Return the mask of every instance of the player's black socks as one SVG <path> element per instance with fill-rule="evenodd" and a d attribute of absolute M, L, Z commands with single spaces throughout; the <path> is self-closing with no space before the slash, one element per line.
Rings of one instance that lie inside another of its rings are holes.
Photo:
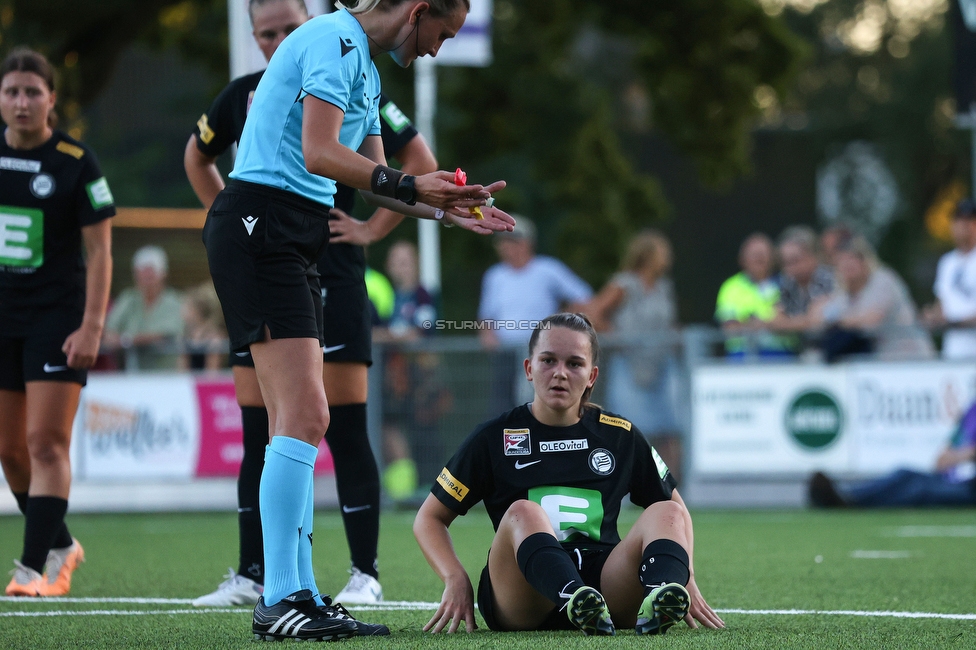
<path fill-rule="evenodd" d="M 240 469 L 238 483 L 239 562 L 238 573 L 260 584 L 264 583 L 263 535 L 259 507 L 259 494 L 261 475 L 263 470 L 266 447 L 269 443 L 269 418 L 267 409 L 263 407 L 242 406 L 243 447 L 244 452 Z"/>
<path fill-rule="evenodd" d="M 352 565 L 364 573 L 378 579 L 376 563 L 379 530 L 380 492 L 379 472 L 368 438 L 366 412 L 366 404 L 330 406 L 331 421 L 326 438 L 334 460 L 336 484 Z"/>
<path fill-rule="evenodd" d="M 520 545 L 516 552 L 518 565 L 526 579 L 537 591 L 561 607 L 575 591 L 584 585 L 577 568 L 570 557 L 552 534 L 541 532 L 530 535 Z"/>
<path fill-rule="evenodd" d="M 683 585 L 687 585 L 690 575 L 688 553 L 681 545 L 672 540 L 661 538 L 653 541 L 645 547 L 639 571 L 640 582 L 644 586 L 645 596 L 649 594 L 654 588 L 666 583 L 677 583 Z"/>
<path fill-rule="evenodd" d="M 73 540 L 67 528 L 63 521 L 61 527 L 57 533 L 51 548 L 54 549 L 67 548 L 73 544 Z M 22 493 L 12 492 L 14 497 L 22 514 L 26 514 L 28 495 L 26 492 Z"/>
<path fill-rule="evenodd" d="M 68 500 L 51 496 L 27 497 L 25 511 L 26 521 L 24 539 L 24 548 L 21 563 L 39 572 L 43 572 L 48 553 L 52 547 L 60 528 L 64 527 L 64 518 L 68 505 Z"/>

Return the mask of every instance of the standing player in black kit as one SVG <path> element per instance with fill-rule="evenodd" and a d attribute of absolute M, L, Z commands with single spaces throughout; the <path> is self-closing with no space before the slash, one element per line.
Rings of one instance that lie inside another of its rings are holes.
<path fill-rule="evenodd" d="M 111 277 L 111 221 L 115 211 L 112 194 L 90 149 L 56 129 L 54 71 L 43 56 L 28 49 L 14 49 L 0 67 L 0 114 L 6 126 L 0 146 L 0 464 L 21 511 L 26 515 L 23 553 L 6 588 L 7 596 L 62 596 L 69 593 L 73 572 L 84 559 L 83 547 L 71 537 L 65 523 L 71 479 L 69 452 L 72 424 L 87 375 L 96 358 L 105 320 Z"/>
<path fill-rule="evenodd" d="M 339 184 L 332 213 L 330 245 L 317 263 L 322 291 L 325 331 L 323 382 L 330 399 L 331 424 L 326 437 L 334 459 L 337 486 L 352 563 L 350 580 L 335 600 L 353 604 L 372 604 L 383 599 L 376 566 L 379 526 L 379 473 L 366 433 L 367 368 L 371 363 L 371 324 L 364 278 L 366 265 L 363 246 L 383 238 L 404 218 L 382 207 L 366 222 L 350 218 L 355 200 L 355 190 Z M 230 606 L 256 603 L 261 593 L 264 565 L 258 491 L 268 433 L 268 413 L 263 402 L 250 354 L 243 352 L 231 355 L 237 399 L 242 409 L 244 452 L 238 484 L 240 553 L 239 565 L 215 591 L 193 601 L 195 606 Z M 186 172 L 199 199 L 208 209 L 224 184 L 214 161 L 240 137 L 250 100 L 263 72 L 258 72 L 232 81 L 197 124 L 197 129 L 187 143 L 184 160 Z M 436 160 L 419 133 L 394 103 L 382 96 L 380 110 L 384 153 L 401 161 L 403 172 L 418 175 L 437 170 Z M 308 18 L 303 0 L 251 0 L 249 10 L 258 46 L 269 60 L 282 39 Z"/>
<path fill-rule="evenodd" d="M 589 635 L 613 635 L 617 626 L 635 627 L 637 634 L 662 634 L 682 618 L 691 626 L 721 627 L 725 625 L 704 600 L 696 584 L 692 558 L 694 544 L 692 522 L 666 464 L 629 421 L 588 402 L 598 375 L 599 343 L 591 324 L 580 314 L 561 313 L 544 319 L 531 335 L 525 367 L 526 379 L 533 384 L 534 400 L 479 426 L 446 464 L 417 516 L 413 530 L 429 563 L 446 584 L 439 608 L 424 630 L 455 632 L 463 621 L 468 632 L 474 629 L 473 588 L 453 549 L 448 526 L 482 500 L 496 532 L 478 588 L 478 607 L 490 630 L 580 629 Z M 622 500 L 629 492 L 630 500 L 644 510 L 622 541 L 616 528 Z"/>

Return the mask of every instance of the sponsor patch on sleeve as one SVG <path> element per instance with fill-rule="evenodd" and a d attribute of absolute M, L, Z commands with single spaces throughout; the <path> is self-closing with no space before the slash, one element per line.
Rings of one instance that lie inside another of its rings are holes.
<path fill-rule="evenodd" d="M 84 149 L 80 147 L 61 140 L 56 146 L 56 150 L 73 157 L 77 159 L 81 159 L 85 153 Z"/>
<path fill-rule="evenodd" d="M 445 466 L 437 479 L 437 483 L 447 492 L 459 502 L 463 501 L 468 492 L 469 488 L 459 481 L 449 471 Z"/>
<path fill-rule="evenodd" d="M 204 144 L 209 144 L 215 136 L 215 132 L 209 127 L 208 118 L 206 114 L 204 114 L 198 119 L 197 126 L 199 133 L 199 137 Z"/>
<path fill-rule="evenodd" d="M 99 210 L 113 204 L 114 198 L 108 185 L 106 178 L 103 177 L 86 185 L 87 193 L 91 204 L 94 210 Z"/>
<path fill-rule="evenodd" d="M 405 128 L 411 124 L 410 120 L 393 102 L 389 102 L 380 110 L 380 114 L 389 127 L 395 132 L 399 133 Z"/>
<path fill-rule="evenodd" d="M 669 472 L 669 468 L 663 460 L 658 453 L 655 448 L 651 447 L 652 456 L 656 465 L 659 475 L 659 477 L 663 480 Z"/>
<path fill-rule="evenodd" d="M 606 424 L 619 427 L 629 431 L 631 430 L 632 426 L 631 422 L 621 418 L 612 417 L 602 413 L 599 418 L 599 423 Z"/>

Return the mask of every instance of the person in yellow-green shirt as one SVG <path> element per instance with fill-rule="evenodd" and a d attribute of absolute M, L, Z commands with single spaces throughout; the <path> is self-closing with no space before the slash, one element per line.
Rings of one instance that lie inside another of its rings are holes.
<path fill-rule="evenodd" d="M 776 317 L 776 306 L 780 298 L 779 284 L 775 274 L 775 261 L 772 241 L 763 233 L 754 233 L 745 240 L 740 248 L 739 261 L 742 270 L 724 282 L 718 292 L 715 317 L 727 335 L 726 350 L 729 357 L 741 357 L 751 350 L 763 357 L 792 355 L 791 339 L 768 333 L 769 323 Z M 728 335 L 740 332 L 752 332 L 756 338 Z"/>

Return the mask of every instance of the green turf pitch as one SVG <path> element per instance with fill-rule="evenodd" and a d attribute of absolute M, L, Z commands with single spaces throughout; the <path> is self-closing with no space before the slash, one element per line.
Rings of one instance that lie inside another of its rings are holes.
<path fill-rule="evenodd" d="M 746 612 L 722 614 L 729 628 L 721 631 L 690 630 L 681 624 L 663 637 L 636 637 L 626 629 L 616 638 L 587 638 L 571 633 L 493 633 L 480 629 L 475 635 L 433 636 L 420 631 L 432 611 L 360 612 L 360 618 L 389 624 L 394 636 L 383 639 L 350 639 L 340 647 L 553 649 L 654 647 L 659 648 L 975 648 L 976 640 L 976 519 L 972 511 L 820 512 L 694 511 L 696 540 L 695 563 L 700 586 L 713 608 Z M 236 517 L 231 514 L 168 514 L 160 515 L 70 515 L 70 530 L 85 544 L 88 560 L 75 575 L 72 598 L 127 598 L 188 599 L 212 590 L 228 567 L 236 565 Z M 0 603 L 0 648 L 264 648 L 249 638 L 249 613 L 242 611 L 211 613 L 147 613 L 192 610 L 186 603 L 4 601 Z M 438 601 L 442 585 L 427 566 L 411 535 L 412 513 L 392 513 L 383 516 L 380 553 L 382 582 L 387 600 L 429 602 Z M 315 521 L 315 559 L 320 588 L 335 593 L 344 585 L 348 557 L 339 514 L 322 511 Z M 492 534 L 486 514 L 479 510 L 457 520 L 451 530 L 462 561 L 476 580 Z M 19 555 L 23 521 L 18 517 L 0 517 L 0 547 L 8 562 Z M 963 619 L 907 618 L 856 614 L 882 612 L 969 614 Z M 849 612 L 845 614 L 782 614 L 782 610 Z M 634 520 L 635 511 L 624 511 L 623 530 Z M 41 612 L 60 613 L 52 616 L 35 616 Z"/>

